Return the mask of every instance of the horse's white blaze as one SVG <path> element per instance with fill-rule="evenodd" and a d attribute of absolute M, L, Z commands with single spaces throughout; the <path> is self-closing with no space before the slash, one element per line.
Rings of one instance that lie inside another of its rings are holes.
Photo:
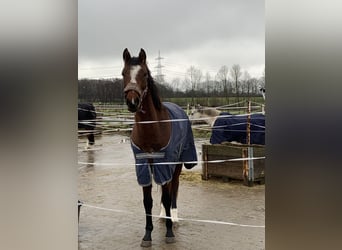
<path fill-rule="evenodd" d="M 132 65 L 130 72 L 131 82 L 133 83 L 137 83 L 136 78 L 137 74 L 141 68 L 141 66 L 139 65 L 134 65 L 133 67 Z"/>

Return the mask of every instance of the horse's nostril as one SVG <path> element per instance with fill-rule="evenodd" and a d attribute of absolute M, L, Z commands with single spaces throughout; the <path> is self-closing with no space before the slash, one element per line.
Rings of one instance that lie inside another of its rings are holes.
<path fill-rule="evenodd" d="M 128 102 L 129 104 L 133 106 L 136 106 L 136 108 L 139 104 L 139 98 L 133 98 L 129 101 Z"/>
<path fill-rule="evenodd" d="M 139 98 L 132 98 L 131 103 L 134 105 L 139 105 Z"/>
<path fill-rule="evenodd" d="M 139 102 L 139 98 L 133 98 L 131 99 L 126 99 L 126 103 L 128 107 L 128 110 L 132 112 L 136 112 L 138 109 L 140 100 Z"/>

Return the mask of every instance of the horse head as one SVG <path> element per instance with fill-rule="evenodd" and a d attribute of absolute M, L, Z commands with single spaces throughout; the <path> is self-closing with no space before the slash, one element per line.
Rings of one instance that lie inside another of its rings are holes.
<path fill-rule="evenodd" d="M 123 80 L 124 88 L 124 94 L 128 108 L 128 110 L 134 113 L 141 110 L 141 106 L 143 99 L 147 93 L 148 87 L 148 82 L 150 75 L 150 73 L 146 63 L 146 55 L 145 50 L 141 49 L 138 57 L 131 57 L 130 53 L 126 47 L 123 53 L 124 67 L 122 71 Z"/>
<path fill-rule="evenodd" d="M 264 87 L 260 87 L 259 90 L 260 91 L 262 95 L 264 100 L 265 100 L 265 88 Z"/>

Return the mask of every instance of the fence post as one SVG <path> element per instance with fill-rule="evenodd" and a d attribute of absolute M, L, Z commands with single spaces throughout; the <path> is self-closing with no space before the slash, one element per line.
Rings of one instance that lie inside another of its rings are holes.
<path fill-rule="evenodd" d="M 248 107 L 247 124 L 247 135 L 248 153 L 248 158 L 253 158 L 253 147 L 251 147 L 251 137 L 250 133 L 251 133 L 250 129 L 251 121 L 251 102 L 249 99 L 248 103 Z M 253 161 L 252 159 L 248 159 L 248 186 L 253 186 L 254 184 L 254 168 Z"/>

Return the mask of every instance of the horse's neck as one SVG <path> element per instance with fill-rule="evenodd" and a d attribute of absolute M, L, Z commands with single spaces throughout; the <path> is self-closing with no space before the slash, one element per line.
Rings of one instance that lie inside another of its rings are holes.
<path fill-rule="evenodd" d="M 171 132 L 171 122 L 157 122 L 170 119 L 168 112 L 164 106 L 162 106 L 161 110 L 157 110 L 154 106 L 150 95 L 147 95 L 142 104 L 142 111 L 135 113 L 135 124 L 133 128 L 132 135 L 132 139 L 135 145 L 136 145 L 141 149 L 146 152 L 157 152 L 168 144 Z M 148 122 L 151 121 L 151 123 Z"/>
<path fill-rule="evenodd" d="M 221 112 L 216 109 L 214 107 L 213 109 L 209 109 L 208 111 L 208 115 L 213 116 L 218 116 L 220 113 Z"/>
<path fill-rule="evenodd" d="M 213 127 L 214 124 L 216 120 L 217 116 L 219 116 L 220 113 L 221 112 L 215 109 L 207 109 L 205 110 L 201 113 L 201 117 L 204 117 L 208 119 L 205 119 L 205 121 L 209 126 Z"/>

